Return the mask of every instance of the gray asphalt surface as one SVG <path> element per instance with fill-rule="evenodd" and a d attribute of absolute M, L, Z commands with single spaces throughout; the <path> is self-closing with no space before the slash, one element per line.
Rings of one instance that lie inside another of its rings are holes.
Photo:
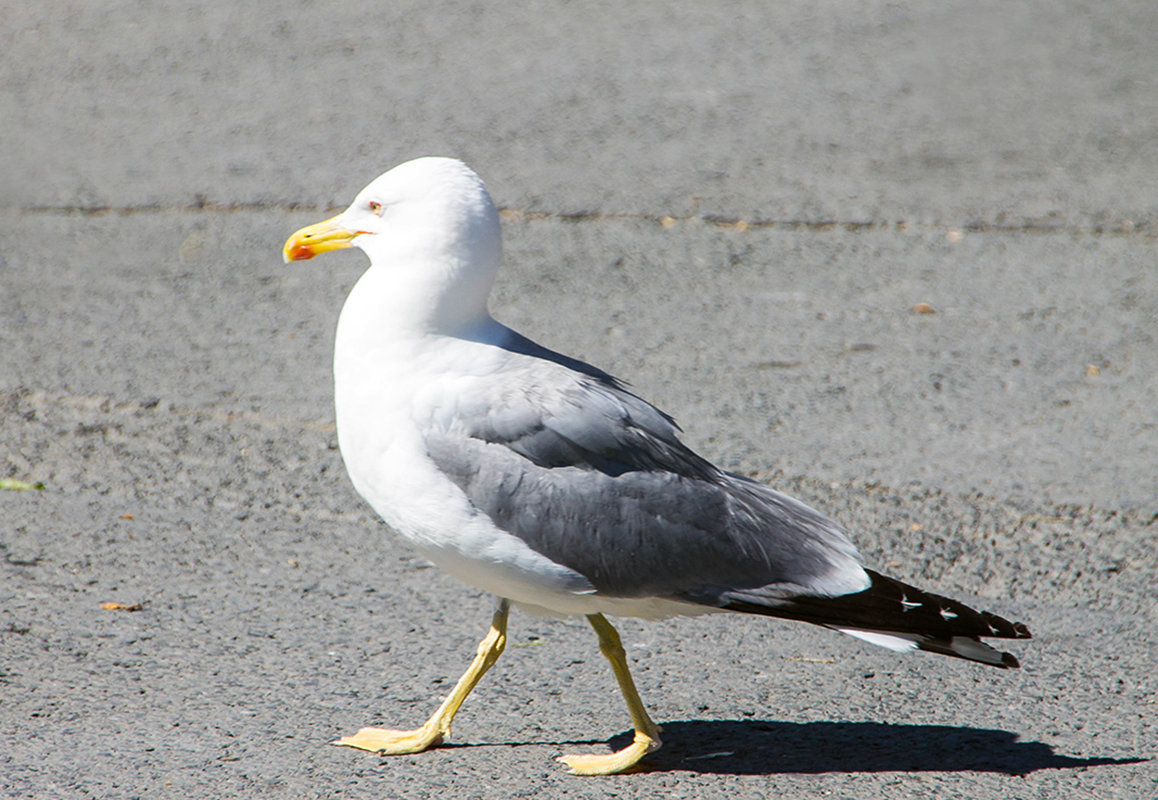
<path fill-rule="evenodd" d="M 0 796 L 19 798 L 829 797 L 1142 798 L 1158 796 L 1158 607 L 1156 603 L 1158 343 L 1158 9 L 1151 2 L 916 4 L 525 4 L 346 2 L 211 8 L 188 3 L 4 4 L 0 65 L 0 476 L 46 484 L 43 491 L 0 490 Z M 845 522 L 870 562 L 894 575 L 1028 622 L 1038 638 L 1014 647 L 1025 667 L 1010 673 L 928 656 L 902 657 L 818 629 L 733 616 L 620 625 L 640 687 L 668 742 L 641 774 L 589 780 L 563 775 L 553 755 L 620 745 L 630 723 L 586 624 L 513 616 L 509 651 L 459 715 L 451 747 L 387 760 L 325 744 L 365 724 L 418 725 L 457 678 L 488 624 L 491 601 L 406 553 L 348 486 L 331 426 L 330 345 L 340 302 L 365 263 L 356 251 L 287 267 L 279 258 L 287 234 L 342 205 L 383 169 L 421 154 L 458 155 L 479 171 L 504 209 L 507 261 L 493 311 L 525 334 L 617 373 L 683 423 L 690 443 L 726 467 L 767 479 Z"/>

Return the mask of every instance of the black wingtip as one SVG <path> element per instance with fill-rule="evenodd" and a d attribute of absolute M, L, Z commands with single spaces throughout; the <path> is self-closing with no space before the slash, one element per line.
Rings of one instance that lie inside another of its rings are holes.
<path fill-rule="evenodd" d="M 979 635 L 1011 639 L 1029 639 L 1034 637 L 1024 623 L 1018 622 L 1012 622 L 990 612 L 984 611 L 980 613 L 981 621 L 990 628 L 988 634 L 983 633 Z"/>
<path fill-rule="evenodd" d="M 789 599 L 770 597 L 766 599 L 757 592 L 730 592 L 716 606 L 730 610 L 795 619 L 832 628 L 855 636 L 857 631 L 879 634 L 914 643 L 920 650 L 961 658 L 999 668 L 1016 669 L 1021 665 L 1014 655 L 997 650 L 981 640 L 988 638 L 1025 640 L 1033 637 L 1025 623 L 1011 621 L 987 611 L 978 611 L 952 599 L 926 592 L 870 570 L 866 570 L 872 581 L 870 587 L 860 592 L 836 597 L 795 596 Z"/>

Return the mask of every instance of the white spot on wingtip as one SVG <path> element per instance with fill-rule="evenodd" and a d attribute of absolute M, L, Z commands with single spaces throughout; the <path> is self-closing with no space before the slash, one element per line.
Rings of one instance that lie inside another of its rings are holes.
<path fill-rule="evenodd" d="M 917 649 L 917 642 L 908 634 L 896 634 L 847 628 L 837 628 L 837 630 L 860 640 L 898 652 L 907 652 Z"/>

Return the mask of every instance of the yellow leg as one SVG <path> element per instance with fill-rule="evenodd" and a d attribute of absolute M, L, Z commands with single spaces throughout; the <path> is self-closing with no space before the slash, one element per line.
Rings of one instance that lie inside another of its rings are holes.
<path fill-rule="evenodd" d="M 610 663 L 627 706 L 635 732 L 633 743 L 619 752 L 607 754 L 564 755 L 557 759 L 567 765 L 571 774 L 586 775 L 609 775 L 624 772 L 635 766 L 642 758 L 660 747 L 659 729 L 649 717 L 639 696 L 629 671 L 625 653 L 619 635 L 611 624 L 600 614 L 588 615 L 588 620 L 598 635 L 600 650 Z"/>
<path fill-rule="evenodd" d="M 437 710 L 423 726 L 415 730 L 405 731 L 368 727 L 360 730 L 353 735 L 334 740 L 333 744 L 391 755 L 417 753 L 439 744 L 451 735 L 451 723 L 459 708 L 490 667 L 496 662 L 505 648 L 509 601 L 503 599 L 495 613 L 489 633 L 479 644 L 476 656 L 467 670 Z"/>

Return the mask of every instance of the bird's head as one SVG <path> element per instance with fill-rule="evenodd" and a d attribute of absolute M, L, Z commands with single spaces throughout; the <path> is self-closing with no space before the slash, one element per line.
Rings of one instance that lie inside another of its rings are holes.
<path fill-rule="evenodd" d="M 485 312 L 486 300 L 495 277 L 501 256 L 501 234 L 497 210 L 481 179 L 463 163 L 451 158 L 425 157 L 403 163 L 378 177 L 361 191 L 347 209 L 333 218 L 299 229 L 286 242 L 283 251 L 285 262 L 305 260 L 333 250 L 357 246 L 369 256 L 372 270 L 386 270 L 391 274 L 388 283 L 397 300 L 442 319 L 467 317 Z"/>

